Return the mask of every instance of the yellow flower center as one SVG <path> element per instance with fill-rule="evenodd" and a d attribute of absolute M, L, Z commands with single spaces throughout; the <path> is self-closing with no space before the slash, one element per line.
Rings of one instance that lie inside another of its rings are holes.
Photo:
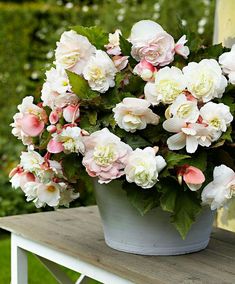
<path fill-rule="evenodd" d="M 54 192 L 56 190 L 55 186 L 51 185 L 47 187 L 47 190 L 50 192 Z"/>
<path fill-rule="evenodd" d="M 116 159 L 117 155 L 115 151 L 114 146 L 111 144 L 110 144 L 103 146 L 99 145 L 96 147 L 95 148 L 93 155 L 93 157 L 97 165 L 103 166 L 106 167 L 113 163 Z"/>
<path fill-rule="evenodd" d="M 219 119 L 219 118 L 216 117 L 212 119 L 209 121 L 209 124 L 215 128 L 219 129 L 218 128 L 220 127 L 221 123 Z"/>
<path fill-rule="evenodd" d="M 162 95 L 162 102 L 166 104 L 168 104 L 173 103 L 173 102 L 178 96 L 182 91 L 182 89 L 178 83 L 174 81 L 168 80 L 162 80 L 156 84 L 157 92 L 158 93 Z"/>
<path fill-rule="evenodd" d="M 183 104 L 178 108 L 177 112 L 177 116 L 180 118 L 184 118 L 187 117 L 190 113 L 192 109 L 192 106 L 188 104 Z"/>

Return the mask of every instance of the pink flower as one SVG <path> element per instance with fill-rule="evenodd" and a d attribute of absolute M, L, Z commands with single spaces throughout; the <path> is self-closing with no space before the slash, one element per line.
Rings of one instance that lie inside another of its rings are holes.
<path fill-rule="evenodd" d="M 114 64 L 118 71 L 120 71 L 124 69 L 127 65 L 128 64 L 128 60 L 129 56 L 120 56 L 116 55 L 118 56 L 114 56 L 112 59 L 114 63 Z"/>
<path fill-rule="evenodd" d="M 77 120 L 80 116 L 80 112 L 79 107 L 78 105 L 71 105 L 67 106 L 67 107 L 63 109 L 63 115 L 64 119 L 68 122 L 73 122 Z"/>
<path fill-rule="evenodd" d="M 27 135 L 31 137 L 35 137 L 39 135 L 43 131 L 45 124 L 38 116 L 31 114 L 25 114 L 20 121 L 22 131 Z"/>
<path fill-rule="evenodd" d="M 141 60 L 140 63 L 137 64 L 133 70 L 133 73 L 139 75 L 143 80 L 147 81 L 151 81 L 154 77 L 155 72 L 157 72 L 157 68 L 152 65 L 152 64 L 145 60 Z"/>
<path fill-rule="evenodd" d="M 86 148 L 84 156 L 82 163 L 86 168 L 87 173 L 92 177 L 99 177 L 99 183 L 108 183 L 114 179 L 118 178 L 124 174 L 124 170 L 127 160 L 128 155 L 132 150 L 130 146 L 122 142 L 119 137 L 113 134 L 106 128 L 102 129 L 93 133 L 89 136 L 85 136 L 84 139 L 85 148 Z"/>
<path fill-rule="evenodd" d="M 175 45 L 175 53 L 180 55 L 184 57 L 186 60 L 190 52 L 188 47 L 184 45 L 187 43 L 186 35 L 183 35 L 178 41 Z"/>
<path fill-rule="evenodd" d="M 18 106 L 19 112 L 15 114 L 13 118 L 15 120 L 14 121 L 11 125 L 13 128 L 12 132 L 17 138 L 22 140 L 25 145 L 28 145 L 32 143 L 32 141 L 31 137 L 34 137 L 40 135 L 44 128 L 47 121 L 48 120 L 47 115 L 44 109 L 34 104 L 33 103 L 33 97 L 31 96 L 23 99 L 22 104 Z"/>
<path fill-rule="evenodd" d="M 199 189 L 204 181 L 205 181 L 205 177 L 202 171 L 199 169 L 195 167 L 189 165 L 185 165 L 181 167 L 178 173 L 178 176 L 179 180 L 182 176 L 184 181 L 190 189 L 190 190 L 195 191 Z"/>
<path fill-rule="evenodd" d="M 63 143 L 59 142 L 54 139 L 51 139 L 48 144 L 47 147 L 47 151 L 50 153 L 56 154 L 64 151 Z"/>
<path fill-rule="evenodd" d="M 148 62 L 155 66 L 164 66 L 169 64 L 173 61 L 175 52 L 175 43 L 173 37 L 162 29 L 162 27 L 156 23 L 152 21 L 147 20 L 143 20 L 136 23 L 132 28 L 131 34 L 129 39 L 132 44 L 132 48 L 131 55 L 138 61 L 145 59 Z"/>

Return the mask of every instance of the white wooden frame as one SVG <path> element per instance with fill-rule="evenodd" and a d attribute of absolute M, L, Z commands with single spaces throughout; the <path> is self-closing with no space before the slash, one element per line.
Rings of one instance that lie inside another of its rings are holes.
<path fill-rule="evenodd" d="M 59 265 L 61 265 L 77 272 L 81 273 L 81 275 L 75 284 L 84 284 L 88 283 L 89 278 L 99 281 L 105 284 L 133 284 L 133 283 L 105 270 L 85 262 L 78 258 L 72 257 L 52 248 L 45 246 L 33 241 L 12 233 L 11 236 L 11 284 L 28 284 L 28 269 L 27 252 L 30 252 L 37 256 L 40 260 L 57 280 L 61 284 L 72 284 L 72 282 L 62 270 L 61 272 Z"/>

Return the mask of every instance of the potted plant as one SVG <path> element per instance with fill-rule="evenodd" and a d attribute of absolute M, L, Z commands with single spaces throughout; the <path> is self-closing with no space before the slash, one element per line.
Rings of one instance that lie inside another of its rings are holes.
<path fill-rule="evenodd" d="M 113 34 L 107 34 L 98 27 L 88 27 L 77 26 L 63 33 L 56 47 L 54 66 L 46 72 L 46 78 L 41 91 L 41 102 L 34 102 L 33 97 L 26 97 L 18 107 L 19 112 L 15 114 L 12 133 L 27 146 L 27 150 L 21 153 L 20 163 L 10 174 L 12 187 L 21 188 L 29 201 L 33 201 L 37 207 L 48 205 L 56 208 L 61 205 L 68 206 L 70 202 L 79 197 L 81 181 L 86 184 L 89 177 L 93 178 L 97 201 L 103 222 L 106 242 L 110 247 L 129 252 L 154 255 L 169 255 L 187 253 L 205 248 L 208 243 L 213 221 L 214 211 L 229 202 L 235 192 L 234 153 L 234 129 L 232 123 L 235 110 L 234 98 L 235 70 L 234 61 L 235 49 L 228 50 L 219 45 L 205 47 L 191 34 L 187 35 L 189 43 L 184 34 L 177 42 L 158 24 L 149 20 L 143 20 L 133 26 L 128 39 L 124 38 L 120 30 L 116 30 Z"/>

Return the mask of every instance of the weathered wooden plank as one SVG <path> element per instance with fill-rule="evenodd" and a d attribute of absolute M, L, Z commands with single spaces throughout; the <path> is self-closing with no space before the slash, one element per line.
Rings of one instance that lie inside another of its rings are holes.
<path fill-rule="evenodd" d="M 67 209 L 54 212 L 41 213 L 0 218 L 0 227 L 35 241 L 82 260 L 139 284 L 176 283 L 234 283 L 235 277 L 234 273 L 235 269 L 235 243 L 231 236 L 222 230 L 218 230 L 213 234 L 213 238 L 207 250 L 197 253 L 188 255 L 171 257 L 157 257 L 133 255 L 116 251 L 106 246 L 104 240 L 102 227 L 96 206 L 83 208 Z"/>

